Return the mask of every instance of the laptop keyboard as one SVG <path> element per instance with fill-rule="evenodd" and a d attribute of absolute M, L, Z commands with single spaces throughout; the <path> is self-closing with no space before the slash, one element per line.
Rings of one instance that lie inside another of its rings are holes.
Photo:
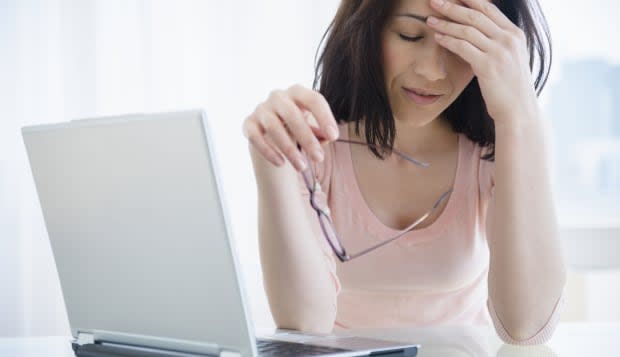
<path fill-rule="evenodd" d="M 258 339 L 257 344 L 258 353 L 260 357 L 280 356 L 278 357 L 287 356 L 316 356 L 333 354 L 347 352 L 351 352 L 348 350 L 336 348 L 319 346 L 293 342 Z"/>

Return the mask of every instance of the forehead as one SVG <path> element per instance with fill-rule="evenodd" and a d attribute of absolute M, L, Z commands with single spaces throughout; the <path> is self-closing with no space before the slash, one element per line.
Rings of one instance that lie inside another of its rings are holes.
<path fill-rule="evenodd" d="M 445 18 L 445 16 L 441 15 L 431 7 L 430 0 L 398 0 L 394 8 L 394 14 L 399 18 L 412 20 L 414 22 L 424 22 L 428 16 L 432 15 L 441 18 Z M 449 2 L 468 7 L 461 0 L 446 0 Z M 490 3 L 493 0 L 482 0 Z"/>

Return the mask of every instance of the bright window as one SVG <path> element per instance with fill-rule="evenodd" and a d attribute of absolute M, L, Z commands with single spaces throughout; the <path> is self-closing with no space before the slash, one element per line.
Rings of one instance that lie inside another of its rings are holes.
<path fill-rule="evenodd" d="M 546 116 L 551 122 L 554 141 L 554 181 L 559 219 L 563 227 L 620 227 L 620 43 L 617 39 L 617 26 L 610 16 L 620 10 L 618 2 L 610 0 L 596 0 L 584 2 L 574 0 L 548 1 L 543 0 L 541 4 L 550 25 L 554 49 L 553 66 L 549 82 L 543 93 L 542 100 Z"/>

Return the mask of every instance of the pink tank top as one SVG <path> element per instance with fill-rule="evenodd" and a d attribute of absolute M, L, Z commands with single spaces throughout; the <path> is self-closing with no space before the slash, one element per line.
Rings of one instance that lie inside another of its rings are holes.
<path fill-rule="evenodd" d="M 548 338 L 559 318 L 559 302 L 546 326 L 526 341 L 513 341 L 502 327 L 488 299 L 487 280 L 489 265 L 489 250 L 486 240 L 485 227 L 486 209 L 493 190 L 493 175 L 494 163 L 480 159 L 482 148 L 460 133 L 457 166 L 453 190 L 443 211 L 431 225 L 409 232 L 397 240 L 367 255 L 345 263 L 339 263 L 322 236 L 318 237 L 337 288 L 337 301 L 336 328 L 368 328 L 443 325 L 454 324 L 494 324 L 501 338 L 510 343 L 530 343 Z M 356 252 L 394 235 L 399 232 L 382 223 L 368 206 L 358 186 L 352 163 L 350 144 L 333 142 L 326 150 L 324 162 L 315 168 L 332 213 L 335 227 L 347 251 Z M 340 139 L 348 139 L 347 124 L 340 124 Z M 307 190 L 300 180 L 300 191 L 307 197 Z"/>

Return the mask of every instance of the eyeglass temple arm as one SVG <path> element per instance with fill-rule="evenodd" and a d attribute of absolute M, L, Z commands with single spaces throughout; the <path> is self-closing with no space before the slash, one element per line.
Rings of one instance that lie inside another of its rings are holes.
<path fill-rule="evenodd" d="M 452 192 L 452 189 L 449 189 L 440 196 L 436 201 L 432 208 L 428 212 L 423 215 L 397 235 L 387 240 L 369 248 L 355 254 L 347 256 L 347 261 L 364 255 L 393 241 L 399 238 L 412 230 L 431 215 L 435 211 L 442 201 L 446 198 L 448 194 Z"/>
<path fill-rule="evenodd" d="M 424 167 L 430 167 L 430 164 L 416 159 L 397 150 L 393 149 L 392 148 L 392 152 L 396 153 L 398 155 L 402 158 L 416 165 Z M 368 146 L 373 146 L 371 147 L 377 148 L 377 146 L 375 145 L 362 142 L 344 139 L 337 139 L 336 142 L 340 142 Z"/>

